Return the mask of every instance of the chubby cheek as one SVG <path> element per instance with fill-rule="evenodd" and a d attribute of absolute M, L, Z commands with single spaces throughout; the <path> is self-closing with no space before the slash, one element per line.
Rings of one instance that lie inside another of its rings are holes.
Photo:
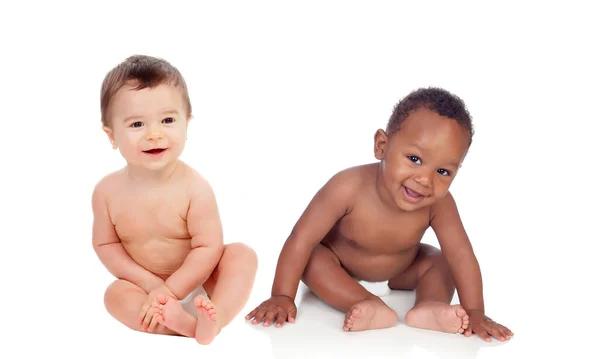
<path fill-rule="evenodd" d="M 123 138 L 118 139 L 119 147 L 123 156 L 128 157 L 132 157 L 137 155 L 141 150 L 139 145 L 139 141 L 133 136 L 123 136 Z"/>
<path fill-rule="evenodd" d="M 169 147 L 171 152 L 176 154 L 179 155 L 183 152 L 185 141 L 181 141 L 181 140 L 177 138 L 178 139 L 173 139 L 169 141 Z"/>
<path fill-rule="evenodd" d="M 170 131 L 165 133 L 165 135 L 167 138 L 170 146 L 173 147 L 182 147 L 184 144 L 186 140 L 187 135 L 185 129 L 186 128 L 175 128 Z"/>
<path fill-rule="evenodd" d="M 442 182 L 440 183 L 436 183 L 434 189 L 434 196 L 436 201 L 444 197 L 445 197 L 448 192 L 450 183 Z"/>
<path fill-rule="evenodd" d="M 139 151 L 134 147 L 136 146 L 126 145 L 123 146 L 120 146 L 120 149 L 122 156 L 129 160 L 133 160 L 136 156 L 137 157 Z"/>
<path fill-rule="evenodd" d="M 405 169 L 400 166 L 388 166 L 384 168 L 383 175 L 386 181 L 386 184 L 393 186 L 392 188 L 399 189 L 401 184 L 409 177 L 410 177 L 410 173 Z"/>
<path fill-rule="evenodd" d="M 400 189 L 402 182 L 398 174 L 388 170 L 383 174 L 384 182 L 388 190 L 392 191 L 396 191 Z"/>

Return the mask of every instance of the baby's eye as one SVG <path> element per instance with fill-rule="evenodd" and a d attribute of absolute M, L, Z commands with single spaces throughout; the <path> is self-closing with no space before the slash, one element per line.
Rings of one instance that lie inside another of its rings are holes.
<path fill-rule="evenodd" d="M 437 172 L 442 175 L 445 176 L 449 176 L 450 174 L 450 172 L 444 169 L 438 169 Z"/>
<path fill-rule="evenodd" d="M 170 124 L 176 121 L 174 120 L 176 119 L 170 118 L 165 118 L 164 120 L 163 118 L 163 123 Z"/>
<path fill-rule="evenodd" d="M 129 126 L 131 127 L 138 128 L 144 125 L 143 124 L 143 123 L 139 121 L 133 123 Z"/>
<path fill-rule="evenodd" d="M 421 164 L 421 161 L 418 157 L 414 156 L 408 156 L 409 160 L 410 160 L 415 163 L 417 164 Z"/>

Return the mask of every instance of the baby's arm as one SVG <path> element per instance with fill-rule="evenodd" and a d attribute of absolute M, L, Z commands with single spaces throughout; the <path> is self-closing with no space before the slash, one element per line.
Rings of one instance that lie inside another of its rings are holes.
<path fill-rule="evenodd" d="M 187 217 L 188 230 L 191 237 L 191 250 L 181 267 L 166 280 L 165 284 L 177 298 L 182 299 L 205 282 L 210 276 L 220 260 L 223 250 L 223 235 L 221 222 L 215 196 L 209 183 L 198 175 L 194 180 L 191 199 Z"/>
<path fill-rule="evenodd" d="M 470 316 L 471 327 L 464 333 L 468 336 L 473 330 L 484 339 L 489 341 L 488 332 L 497 338 L 503 340 L 512 336 L 512 332 L 503 326 L 490 320 L 485 315 L 481 271 L 470 241 L 465 230 L 459 215 L 456 204 L 451 194 L 449 194 L 433 207 L 431 225 L 437 236 L 442 251 L 450 266 L 456 285 L 461 304 Z"/>
<path fill-rule="evenodd" d="M 484 311 L 484 306 L 482 286 L 482 278 L 479 264 L 476 258 L 470 241 L 464 228 L 452 195 L 449 193 L 433 207 L 432 214 L 431 225 L 438 239 L 442 251 L 451 268 L 462 306 L 467 310 L 475 310 Z"/>
<path fill-rule="evenodd" d="M 110 219 L 106 200 L 107 193 L 102 182 L 95 187 L 92 197 L 93 220 L 92 243 L 95 251 L 100 260 L 110 273 L 119 279 L 128 281 L 143 289 L 147 293 L 164 283 L 162 279 L 144 268 L 134 261 L 125 250 L 118 236 Z"/>
<path fill-rule="evenodd" d="M 358 175 L 349 171 L 342 171 L 331 178 L 315 195 L 294 227 L 290 235 L 284 244 L 279 257 L 270 298 L 264 301 L 246 316 L 246 320 L 253 319 L 252 324 L 258 324 L 265 320 L 264 325 L 268 326 L 275 322 L 277 327 L 281 327 L 285 321 L 294 322 L 296 315 L 296 309 L 294 301 L 302 274 L 314 248 L 327 234 L 338 220 L 350 212 L 356 187 L 360 182 Z"/>
<path fill-rule="evenodd" d="M 272 289 L 272 296 L 283 295 L 294 300 L 305 267 L 315 246 L 324 238 L 338 220 L 349 213 L 356 186 L 359 179 L 356 174 L 348 171 L 342 171 L 331 178 L 315 195 L 297 222 L 288 238 L 284 244 L 279 257 Z"/>

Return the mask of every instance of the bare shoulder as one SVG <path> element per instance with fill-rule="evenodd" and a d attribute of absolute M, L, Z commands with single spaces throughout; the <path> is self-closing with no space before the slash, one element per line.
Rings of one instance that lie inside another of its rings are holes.
<path fill-rule="evenodd" d="M 330 212 L 336 216 L 342 216 L 348 214 L 352 211 L 358 196 L 368 179 L 370 170 L 368 165 L 364 166 L 357 166 L 344 169 L 334 174 L 316 194 L 310 204 L 309 209 L 316 208 L 325 211 Z"/>
<path fill-rule="evenodd" d="M 98 181 L 94 187 L 92 195 L 92 200 L 95 202 L 102 200 L 102 201 L 106 201 L 118 191 L 119 185 L 122 181 L 124 174 L 124 170 L 123 169 L 110 173 L 106 175 Z"/>
<path fill-rule="evenodd" d="M 368 165 L 364 165 L 362 166 L 358 166 L 347 168 L 338 172 L 331 177 L 324 187 L 324 189 L 334 192 L 337 194 L 347 196 L 352 196 L 359 192 L 365 182 L 369 179 L 370 173 L 370 169 Z"/>
<path fill-rule="evenodd" d="M 205 199 L 212 199 L 214 195 L 213 189 L 207 178 L 198 171 L 185 163 L 181 162 L 182 167 L 183 179 L 186 185 L 190 199 L 194 198 Z"/>
<path fill-rule="evenodd" d="M 431 206 L 430 213 L 430 224 L 433 226 L 438 225 L 448 225 L 449 221 L 455 220 L 459 218 L 457 205 L 453 196 L 449 190 L 447 194 L 433 205 Z"/>

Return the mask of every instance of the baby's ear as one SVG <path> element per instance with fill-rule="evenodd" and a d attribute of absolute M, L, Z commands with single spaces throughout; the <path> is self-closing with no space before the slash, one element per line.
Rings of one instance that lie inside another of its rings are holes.
<path fill-rule="evenodd" d="M 376 159 L 381 160 L 384 158 L 385 149 L 387 145 L 388 140 L 388 136 L 384 130 L 380 129 L 378 129 L 374 136 L 374 154 L 376 158 Z"/>
<path fill-rule="evenodd" d="M 114 133 L 110 127 L 105 125 L 106 126 L 102 126 L 102 128 L 107 135 L 111 144 L 113 148 L 113 149 L 117 149 L 118 147 L 114 137 Z"/>

